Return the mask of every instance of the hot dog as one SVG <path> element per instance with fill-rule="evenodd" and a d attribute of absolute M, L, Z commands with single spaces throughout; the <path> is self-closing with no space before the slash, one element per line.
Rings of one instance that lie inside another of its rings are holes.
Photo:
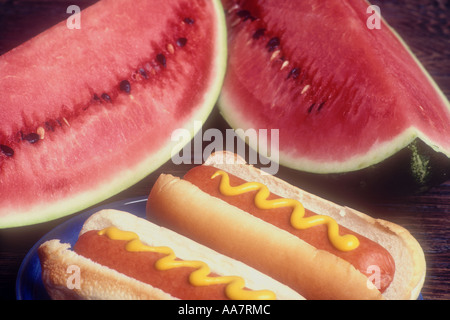
<path fill-rule="evenodd" d="M 234 154 L 223 152 L 212 155 L 204 164 L 189 171 L 182 179 L 164 174 L 159 177 L 150 193 L 148 203 L 148 217 L 218 251 L 248 264 L 295 289 L 307 299 L 416 299 L 423 284 L 425 273 L 425 259 L 421 247 L 408 231 L 398 225 L 382 220 L 376 220 L 360 212 L 334 204 L 297 188 L 275 177 L 264 174 Z M 265 186 L 270 192 L 264 195 Z"/>
<path fill-rule="evenodd" d="M 63 244 L 57 239 L 44 242 L 38 249 L 44 286 L 52 299 L 192 299 L 256 299 L 304 299 L 301 295 L 284 285 L 234 259 L 231 259 L 176 233 L 128 213 L 115 210 L 102 210 L 87 219 L 72 250 L 69 244 Z M 79 281 L 77 286 L 74 282 L 74 274 L 69 272 L 74 265 L 78 270 Z"/>

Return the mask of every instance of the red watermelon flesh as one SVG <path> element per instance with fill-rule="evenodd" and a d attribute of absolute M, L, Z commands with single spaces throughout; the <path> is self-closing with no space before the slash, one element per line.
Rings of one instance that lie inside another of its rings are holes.
<path fill-rule="evenodd" d="M 0 227 L 30 224 L 47 220 L 71 213 L 103 200 L 137 182 L 169 159 L 177 141 L 171 142 L 171 132 L 180 127 L 193 131 L 193 120 L 205 121 L 212 109 L 219 93 L 225 69 L 225 26 L 221 2 L 208 0 L 173 0 L 169 1 L 143 0 L 103 0 L 81 12 L 81 29 L 68 29 L 64 21 L 0 57 L 0 201 Z"/>
<path fill-rule="evenodd" d="M 380 162 L 407 146 L 417 138 L 421 139 L 436 151 L 450 157 L 450 104 L 431 78 L 395 32 L 382 20 L 381 29 L 370 29 L 365 25 L 370 16 L 367 12 L 369 4 L 363 0 L 333 1 L 225 0 L 224 4 L 229 27 L 229 64 L 220 100 L 221 113 L 234 128 L 279 129 L 280 139 L 280 162 L 288 167 L 315 173 L 335 173 L 359 170 Z M 255 149 L 263 146 L 254 144 Z"/>

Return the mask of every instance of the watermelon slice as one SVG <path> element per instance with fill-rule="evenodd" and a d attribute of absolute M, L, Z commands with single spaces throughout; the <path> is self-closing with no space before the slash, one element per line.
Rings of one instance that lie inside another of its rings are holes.
<path fill-rule="evenodd" d="M 226 10 L 229 29 L 229 59 L 227 73 L 219 102 L 222 115 L 232 127 L 245 129 L 279 129 L 279 163 L 293 169 L 316 174 L 338 174 L 358 171 L 381 163 L 405 149 L 409 150 L 412 175 L 424 178 L 430 168 L 417 152 L 418 146 L 424 144 L 442 159 L 446 159 L 443 172 L 450 173 L 450 104 L 429 75 L 396 33 L 382 20 L 380 29 L 368 28 L 367 23 L 372 14 L 368 14 L 369 3 L 363 0 L 333 1 L 245 0 L 224 0 L 224 6 Z M 248 143 L 255 149 L 270 145 L 269 141 L 259 145 L 252 140 Z"/>
<path fill-rule="evenodd" d="M 81 29 L 69 29 L 64 21 L 0 57 L 0 193 L 0 228 L 19 226 L 46 221 L 76 212 L 105 199 L 139 181 L 169 159 L 181 141 L 171 141 L 171 131 L 181 128 L 188 129 L 194 135 L 194 121 L 204 122 L 210 113 L 218 97 L 225 72 L 226 58 L 226 27 L 220 0 L 175 0 L 167 1 L 145 0 L 102 0 L 81 12 Z"/>

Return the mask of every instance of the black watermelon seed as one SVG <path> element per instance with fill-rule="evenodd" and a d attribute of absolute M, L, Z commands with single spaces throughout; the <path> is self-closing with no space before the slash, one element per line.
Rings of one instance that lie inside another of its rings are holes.
<path fill-rule="evenodd" d="M 179 38 L 176 43 L 177 43 L 177 46 L 182 47 L 184 47 L 187 43 L 187 39 L 185 38 Z"/>
<path fill-rule="evenodd" d="M 247 10 L 241 10 L 237 12 L 237 15 L 242 18 L 244 18 L 244 21 L 248 19 L 251 15 L 249 11 Z"/>
<path fill-rule="evenodd" d="M 252 21 L 254 21 L 258 18 L 252 16 L 248 10 L 241 10 L 237 12 L 237 15 L 242 18 L 243 18 L 243 21 L 245 21 L 249 19 Z"/>
<path fill-rule="evenodd" d="M 94 102 L 95 101 L 99 101 L 100 99 L 97 94 L 94 94 L 93 97 Z"/>
<path fill-rule="evenodd" d="M 140 68 L 139 70 L 139 74 L 146 79 L 147 79 L 149 78 L 146 72 L 143 68 Z"/>
<path fill-rule="evenodd" d="M 120 90 L 128 94 L 131 92 L 131 85 L 129 81 L 128 80 L 124 80 L 122 81 L 121 81 L 119 86 Z"/>
<path fill-rule="evenodd" d="M 159 63 L 164 67 L 166 67 L 166 56 L 165 58 L 164 54 L 160 53 L 161 54 L 158 54 L 156 58 Z"/>
<path fill-rule="evenodd" d="M 274 51 L 278 46 L 279 48 L 280 43 L 280 39 L 277 37 L 273 37 L 275 38 L 270 39 L 267 45 L 267 47 L 269 50 L 269 52 Z"/>
<path fill-rule="evenodd" d="M 265 34 L 266 29 L 262 28 L 257 30 L 256 31 L 253 35 L 253 39 L 257 40 Z"/>
<path fill-rule="evenodd" d="M 22 138 L 32 144 L 34 144 L 40 140 L 40 136 L 36 133 L 31 133 L 26 135 Z"/>
<path fill-rule="evenodd" d="M 183 20 L 186 24 L 191 25 L 195 22 L 192 18 L 191 18 L 187 17 Z"/>
<path fill-rule="evenodd" d="M 107 93 L 103 93 L 101 96 L 102 99 L 107 102 L 111 102 L 111 98 Z"/>
<path fill-rule="evenodd" d="M 12 157 L 14 154 L 14 150 L 8 146 L 0 144 L 0 149 L 2 153 L 8 157 Z"/>
<path fill-rule="evenodd" d="M 293 68 L 289 73 L 287 78 L 289 79 L 291 76 L 293 79 L 297 79 L 299 77 L 300 73 L 300 69 L 298 68 Z"/>
<path fill-rule="evenodd" d="M 313 103 L 308 109 L 308 113 L 309 115 L 312 111 L 315 105 L 315 103 Z"/>

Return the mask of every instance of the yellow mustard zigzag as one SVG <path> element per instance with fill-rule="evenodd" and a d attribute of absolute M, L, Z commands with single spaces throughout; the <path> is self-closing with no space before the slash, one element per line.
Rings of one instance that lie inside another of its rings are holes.
<path fill-rule="evenodd" d="M 211 272 L 209 266 L 205 263 L 201 261 L 193 261 L 177 260 L 174 251 L 168 247 L 155 247 L 144 245 L 140 240 L 136 233 L 128 231 L 124 231 L 112 226 L 98 232 L 99 235 L 104 235 L 113 240 L 118 240 L 129 241 L 126 245 L 126 250 L 132 252 L 147 252 L 160 253 L 166 255 L 160 259 L 155 263 L 155 268 L 162 271 L 182 267 L 189 267 L 197 269 L 190 274 L 189 279 L 190 283 L 195 286 L 208 286 L 218 284 L 227 284 L 225 291 L 226 296 L 230 299 L 235 300 L 274 300 L 276 297 L 272 291 L 266 290 L 248 290 L 244 289 L 245 285 L 245 280 L 238 276 L 222 276 L 212 277 L 208 276 Z"/>
<path fill-rule="evenodd" d="M 291 225 L 295 228 L 300 230 L 310 228 L 319 225 L 326 224 L 328 228 L 328 236 L 330 241 L 335 248 L 342 251 L 350 251 L 356 249 L 359 245 L 359 240 L 353 235 L 339 235 L 339 226 L 333 218 L 323 215 L 316 215 L 304 218 L 305 210 L 302 204 L 296 200 L 283 198 L 267 200 L 270 194 L 268 187 L 261 183 L 257 182 L 247 182 L 241 185 L 232 187 L 230 184 L 229 176 L 225 171 L 219 170 L 212 175 L 211 179 L 221 176 L 220 186 L 219 187 L 222 194 L 226 196 L 234 196 L 253 191 L 258 191 L 255 197 L 255 205 L 260 209 L 272 209 L 286 207 L 292 207 L 293 209 L 290 219 Z"/>

